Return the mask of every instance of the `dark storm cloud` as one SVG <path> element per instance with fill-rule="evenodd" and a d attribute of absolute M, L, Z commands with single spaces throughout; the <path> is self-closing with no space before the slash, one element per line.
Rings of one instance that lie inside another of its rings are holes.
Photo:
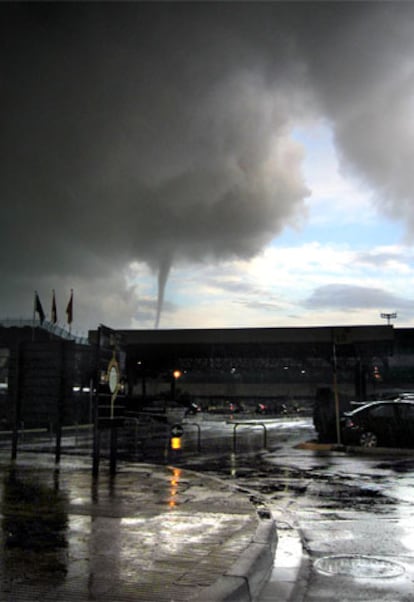
<path fill-rule="evenodd" d="M 166 278 L 174 261 L 251 257 L 286 226 L 301 220 L 307 192 L 301 173 L 301 148 L 289 138 L 290 129 L 300 121 L 322 115 L 332 121 L 337 141 L 347 165 L 379 187 L 386 210 L 411 222 L 412 169 L 409 165 L 412 137 L 403 122 L 412 109 L 412 7 L 398 4 L 328 3 L 2 3 L 0 7 L 1 164 L 0 193 L 2 201 L 1 272 L 4 290 L 2 314 L 22 306 L 24 290 L 76 283 L 83 292 L 108 278 L 103 294 L 119 283 L 119 274 L 130 261 L 144 261 L 159 274 L 160 310 Z M 128 291 L 125 312 L 134 315 Z"/>
<path fill-rule="evenodd" d="M 413 304 L 412 300 L 402 296 L 392 294 L 383 289 L 352 285 L 340 284 L 331 284 L 318 287 L 306 300 L 304 304 L 307 308 L 314 309 L 334 309 L 344 311 L 352 311 L 360 309 L 373 308 L 378 308 L 384 310 L 391 308 L 411 309 Z"/>
<path fill-rule="evenodd" d="M 18 37 L 9 32 L 5 109 L 3 113 L 3 155 L 6 159 L 4 189 L 8 207 L 3 248 L 10 248 L 17 236 L 25 239 L 26 252 L 14 254 L 8 264 L 10 270 L 61 270 L 94 273 L 107 269 L 106 260 L 121 264 L 129 259 L 143 259 L 158 268 L 161 262 L 168 264 L 175 254 L 199 258 L 209 254 L 220 258 L 227 255 L 248 256 L 258 251 L 299 210 L 306 191 L 299 175 L 299 153 L 282 138 L 288 116 L 285 100 L 269 89 L 238 38 L 229 41 L 217 22 L 212 32 L 196 7 L 126 5 L 116 6 L 69 5 L 8 9 L 16 17 Z M 266 170 L 272 132 L 280 146 L 280 164 Z"/>
<path fill-rule="evenodd" d="M 319 23 L 322 27 L 314 31 L 319 43 L 306 35 L 298 37 L 301 50 L 307 57 L 307 72 L 323 113 L 329 118 L 334 130 L 336 145 L 342 159 L 341 164 L 343 171 L 349 170 L 375 188 L 378 208 L 393 218 L 404 220 L 409 238 L 414 234 L 414 212 L 413 208 L 414 176 L 410 167 L 413 153 L 414 83 L 413 41 L 414 5 L 410 2 L 361 2 L 340 4 L 333 2 L 326 6 L 319 6 Z"/>
<path fill-rule="evenodd" d="M 143 260 L 159 271 L 161 294 L 172 262 L 182 256 L 195 260 L 206 257 L 252 256 L 300 211 L 306 191 L 300 173 L 300 150 L 287 138 L 288 102 L 284 88 L 276 89 L 277 77 L 267 82 L 253 40 L 246 39 L 248 16 L 241 13 L 241 21 L 233 26 L 232 9 L 224 6 L 184 5 L 106 4 L 2 5 L 2 163 L 3 233 L 0 250 L 8 259 L 1 268 L 7 282 L 30 275 L 35 282 L 46 275 L 62 274 L 89 279 L 122 268 L 128 261 Z"/>

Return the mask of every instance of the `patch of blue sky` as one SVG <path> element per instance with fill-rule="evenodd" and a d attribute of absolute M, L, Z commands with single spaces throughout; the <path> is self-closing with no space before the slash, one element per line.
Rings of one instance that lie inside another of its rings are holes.
<path fill-rule="evenodd" d="M 179 265 L 172 266 L 166 286 L 165 295 L 166 301 L 172 302 L 178 306 L 193 306 L 200 303 L 200 299 L 204 286 L 200 279 L 203 279 L 204 273 L 202 266 L 197 264 L 187 265 L 189 264 Z"/>
<path fill-rule="evenodd" d="M 272 242 L 272 246 L 280 247 L 291 246 L 296 246 L 317 241 L 322 244 L 337 245 L 348 245 L 354 249 L 366 249 L 375 246 L 391 245 L 401 243 L 403 236 L 403 229 L 401 224 L 384 219 L 379 217 L 375 223 L 358 223 L 357 221 L 350 223 L 337 222 L 333 221 L 322 224 L 320 223 L 310 223 L 306 225 L 301 229 L 285 228 Z"/>
<path fill-rule="evenodd" d="M 404 231 L 402 223 L 388 219 L 377 211 L 375 200 L 375 191 L 349 174 L 345 174 L 341 171 L 335 147 L 333 131 L 326 121 L 319 121 L 305 126 L 296 127 L 291 131 L 292 138 L 304 146 L 303 175 L 312 194 L 306 199 L 308 215 L 301 228 L 296 229 L 286 228 L 274 241 L 275 246 L 294 245 L 317 241 L 323 244 L 329 243 L 348 244 L 354 248 L 362 249 L 374 246 L 401 243 Z"/>

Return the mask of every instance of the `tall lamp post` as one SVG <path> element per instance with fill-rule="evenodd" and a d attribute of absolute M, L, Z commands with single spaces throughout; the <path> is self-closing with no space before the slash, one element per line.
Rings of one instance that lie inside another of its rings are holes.
<path fill-rule="evenodd" d="M 387 325 L 390 325 L 391 321 L 391 319 L 396 319 L 397 317 L 397 313 L 395 312 L 391 313 L 382 313 L 381 312 L 380 317 L 387 320 Z"/>
<path fill-rule="evenodd" d="M 182 376 L 182 372 L 177 369 L 173 371 L 171 385 L 171 398 L 174 402 L 176 398 L 176 381 Z"/>

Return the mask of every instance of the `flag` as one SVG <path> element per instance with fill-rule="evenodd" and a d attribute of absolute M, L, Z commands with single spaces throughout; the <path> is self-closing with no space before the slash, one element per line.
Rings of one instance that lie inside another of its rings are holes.
<path fill-rule="evenodd" d="M 45 318 L 45 314 L 42 306 L 37 292 L 35 292 L 35 313 L 38 313 L 39 315 L 40 322 L 42 325 Z"/>
<path fill-rule="evenodd" d="M 67 323 L 70 324 L 72 323 L 73 319 L 73 289 L 71 289 L 71 293 L 69 301 L 66 309 L 67 319 Z"/>
<path fill-rule="evenodd" d="M 54 324 L 58 323 L 57 322 L 57 309 L 55 295 L 55 291 L 53 290 L 52 302 L 51 317 L 51 322 Z"/>

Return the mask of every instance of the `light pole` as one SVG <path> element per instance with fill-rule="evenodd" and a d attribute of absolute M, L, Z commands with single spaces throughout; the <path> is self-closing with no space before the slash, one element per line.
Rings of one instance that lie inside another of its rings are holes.
<path fill-rule="evenodd" d="M 171 397 L 173 401 L 175 401 L 176 395 L 176 381 L 182 376 L 182 372 L 177 369 L 173 371 L 171 385 Z"/>
<path fill-rule="evenodd" d="M 396 319 L 397 317 L 397 313 L 395 312 L 391 313 L 382 313 L 381 312 L 380 317 L 387 320 L 387 325 L 391 325 L 390 324 L 391 319 Z"/>

